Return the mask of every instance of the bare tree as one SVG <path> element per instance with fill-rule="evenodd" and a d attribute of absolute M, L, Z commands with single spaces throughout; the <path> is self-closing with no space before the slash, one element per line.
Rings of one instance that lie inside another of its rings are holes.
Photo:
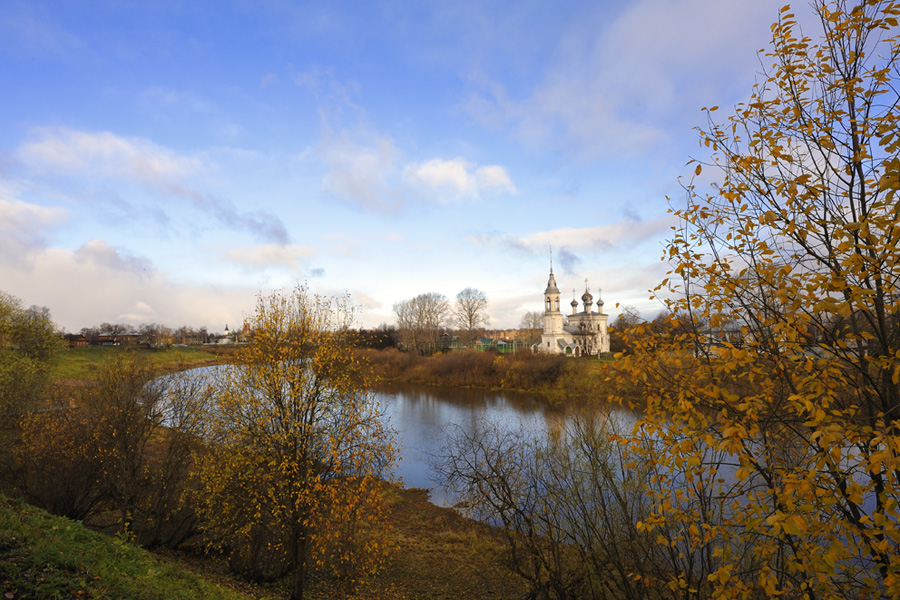
<path fill-rule="evenodd" d="M 489 318 L 486 312 L 488 301 L 485 292 L 469 287 L 456 294 L 456 301 L 453 311 L 454 319 L 458 327 L 466 332 L 466 342 L 471 342 L 474 338 L 476 330 L 485 326 L 489 323 Z"/>
<path fill-rule="evenodd" d="M 625 433 L 606 408 L 591 415 L 571 415 L 561 429 L 543 439 L 527 437 L 517 425 L 483 421 L 470 428 L 456 427 L 448 430 L 448 440 L 435 466 L 446 486 L 458 495 L 465 514 L 498 525 L 506 543 L 511 567 L 531 584 L 530 598 L 545 600 L 628 598 L 635 600 L 681 600 L 694 597 L 677 588 L 645 586 L 645 577 L 693 565 L 700 581 L 709 575 L 707 547 L 686 547 L 671 535 L 669 551 L 652 543 L 657 533 L 648 534 L 643 524 L 654 517 L 654 494 L 646 494 L 642 486 L 656 475 L 652 463 L 630 464 L 624 454 L 625 446 L 612 441 Z M 670 536 L 668 531 L 660 530 L 659 535 Z M 706 512 L 715 508 L 710 501 Z"/>
<path fill-rule="evenodd" d="M 397 302 L 392 309 L 397 317 L 397 326 L 401 333 L 401 338 L 406 345 L 416 351 L 423 351 L 428 348 L 433 350 L 437 344 L 437 339 L 441 328 L 445 325 L 450 307 L 446 297 L 438 293 L 431 292 L 418 295 L 413 299 Z"/>
<path fill-rule="evenodd" d="M 543 313 L 536 311 L 528 311 L 523 316 L 520 322 L 519 329 L 528 330 L 528 335 L 529 343 L 535 343 L 539 336 L 539 332 L 543 331 Z"/>

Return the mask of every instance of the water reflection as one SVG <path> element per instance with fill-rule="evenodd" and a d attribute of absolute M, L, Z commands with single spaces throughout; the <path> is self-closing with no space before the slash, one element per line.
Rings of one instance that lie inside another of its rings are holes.
<path fill-rule="evenodd" d="M 544 400 L 532 395 L 476 389 L 448 388 L 400 383 L 384 383 L 375 390 L 378 402 L 396 435 L 399 461 L 394 473 L 406 487 L 417 487 L 431 490 L 431 502 L 448 507 L 456 501 L 437 479 L 432 464 L 445 446 L 449 426 L 459 426 L 465 434 L 473 432 L 479 424 L 487 421 L 501 428 L 519 431 L 525 439 L 538 438 L 559 433 L 566 423 L 567 414 L 549 408 Z M 190 379 L 215 384 L 221 381 L 228 366 L 199 367 L 189 371 Z M 633 417 L 617 409 L 612 416 L 628 428 L 633 424 Z"/>
<path fill-rule="evenodd" d="M 559 412 L 548 409 L 546 403 L 536 397 L 524 394 L 501 393 L 485 390 L 432 387 L 401 383 L 388 383 L 379 387 L 377 391 L 378 400 L 397 435 L 400 460 L 394 474 L 402 479 L 404 486 L 431 489 L 431 502 L 441 505 L 452 505 L 454 500 L 435 478 L 432 461 L 444 447 L 448 427 L 455 424 L 467 431 L 473 431 L 478 423 L 487 420 L 502 427 L 520 430 L 526 437 L 543 436 L 562 425 L 564 418 Z"/>

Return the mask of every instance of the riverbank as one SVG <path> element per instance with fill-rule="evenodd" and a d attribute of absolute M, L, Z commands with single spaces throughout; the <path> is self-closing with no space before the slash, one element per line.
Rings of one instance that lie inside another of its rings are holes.
<path fill-rule="evenodd" d="M 576 400 L 603 397 L 609 358 L 572 358 L 556 355 L 526 352 L 508 354 L 474 351 L 453 352 L 424 357 L 390 348 L 382 350 L 358 349 L 359 357 L 370 366 L 374 375 L 383 381 L 400 382 L 459 388 L 478 388 L 499 391 L 533 394 L 545 398 L 552 406 L 561 406 Z"/>
<path fill-rule="evenodd" d="M 453 509 L 438 507 L 429 501 L 427 491 L 422 489 L 406 489 L 390 486 L 384 494 L 388 509 L 387 518 L 392 532 L 391 539 L 395 546 L 385 569 L 353 596 L 360 599 L 423 600 L 453 600 L 475 598 L 510 600 L 521 598 L 528 590 L 527 582 L 509 567 L 506 549 L 499 530 L 463 517 Z M 199 552 L 168 552 L 162 553 L 209 580 L 240 591 L 251 598 L 281 598 L 289 596 L 287 581 L 258 585 L 240 580 L 229 574 L 226 562 L 222 559 Z M 305 597 L 311 600 L 330 600 L 343 596 L 337 583 L 326 576 L 312 576 Z"/>
<path fill-rule="evenodd" d="M 378 575 L 358 597 L 439 600 L 462 598 L 484 598 L 509 599 L 520 598 L 527 590 L 526 582 L 508 567 L 507 550 L 500 531 L 462 516 L 456 510 L 434 505 L 425 489 L 390 486 L 385 489 L 385 500 L 394 548 L 385 571 Z M 182 550 L 153 553 L 169 564 L 181 565 L 198 576 L 240 593 L 244 598 L 279 598 L 287 596 L 286 584 L 280 582 L 264 585 L 249 583 L 231 575 L 223 558 L 205 553 L 202 542 L 197 541 L 195 546 L 187 545 Z M 87 349 L 69 349 L 57 364 L 57 382 L 77 387 L 86 383 L 97 366 L 114 358 L 121 348 L 91 348 Z M 172 348 L 153 350 L 135 350 L 143 357 L 152 361 L 163 370 L 228 362 L 228 353 L 210 355 L 203 349 Z M 40 590 L 27 586 L 39 584 L 39 580 L 26 573 L 12 579 L 4 574 L 3 579 L 9 581 L 6 591 L 15 593 L 13 598 L 44 597 Z M 337 585 L 326 576 L 314 577 L 306 598 L 319 599 L 341 597 Z M 60 556 L 61 564 L 77 564 L 79 550 L 68 551 L 72 556 Z M 85 590 L 89 597 L 105 598 L 102 592 Z M 165 581 L 159 581 L 160 590 L 164 591 Z M 92 586 L 91 580 L 82 584 Z"/>

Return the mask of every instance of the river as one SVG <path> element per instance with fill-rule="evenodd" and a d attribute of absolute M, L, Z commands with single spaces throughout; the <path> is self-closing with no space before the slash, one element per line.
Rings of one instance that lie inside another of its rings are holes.
<path fill-rule="evenodd" d="M 464 433 L 471 433 L 479 423 L 488 422 L 520 432 L 527 438 L 541 438 L 565 421 L 565 414 L 548 407 L 546 401 L 534 395 L 476 389 L 428 386 L 405 383 L 383 383 L 373 392 L 395 436 L 399 459 L 393 474 L 405 487 L 429 489 L 432 503 L 450 507 L 455 501 L 451 494 L 441 485 L 434 468 L 434 459 L 439 457 L 452 427 L 460 427 Z M 217 379 L 217 372 L 221 367 L 195 368 L 192 373 L 200 377 Z"/>
<path fill-rule="evenodd" d="M 483 419 L 522 431 L 527 435 L 542 436 L 562 418 L 559 412 L 549 409 L 544 401 L 532 395 L 476 389 L 450 388 L 399 383 L 381 384 L 376 391 L 378 401 L 396 435 L 400 450 L 395 475 L 402 480 L 404 487 L 427 488 L 431 493 L 430 498 L 433 503 L 444 506 L 453 504 L 454 500 L 437 480 L 432 464 L 443 448 L 449 427 L 458 426 L 469 433 Z"/>

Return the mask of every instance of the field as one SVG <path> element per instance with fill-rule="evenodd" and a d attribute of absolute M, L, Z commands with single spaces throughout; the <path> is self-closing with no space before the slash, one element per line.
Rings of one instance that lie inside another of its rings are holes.
<path fill-rule="evenodd" d="M 164 370 L 177 369 L 183 366 L 200 366 L 228 360 L 229 355 L 235 350 L 233 346 L 206 346 L 202 347 L 174 347 L 151 349 L 139 349 L 129 350 L 119 347 L 64 348 L 54 360 L 52 377 L 57 380 L 81 380 L 89 377 L 93 370 L 103 363 L 113 360 L 116 355 L 127 351 L 134 352 Z"/>

